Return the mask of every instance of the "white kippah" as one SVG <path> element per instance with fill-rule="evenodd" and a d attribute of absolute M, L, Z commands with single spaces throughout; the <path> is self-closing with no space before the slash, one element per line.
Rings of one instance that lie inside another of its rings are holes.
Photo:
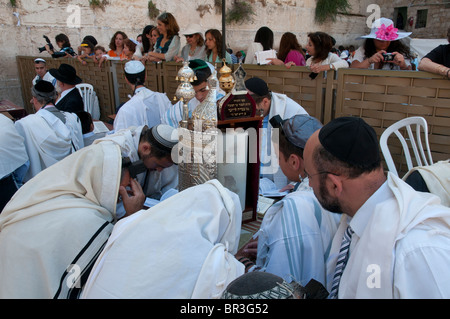
<path fill-rule="evenodd" d="M 145 66 L 140 61 L 132 60 L 134 61 L 130 61 L 125 64 L 125 73 L 130 74 L 138 74 L 144 71 L 145 71 Z"/>
<path fill-rule="evenodd" d="M 160 124 L 155 127 L 155 128 L 153 136 L 158 142 L 168 148 L 173 148 L 174 145 L 178 143 L 178 136 L 176 133 L 176 129 L 169 125 L 164 124 Z"/>
<path fill-rule="evenodd" d="M 33 61 L 36 63 L 40 63 L 41 62 L 46 64 L 46 61 L 45 60 L 41 58 L 38 58 Z"/>

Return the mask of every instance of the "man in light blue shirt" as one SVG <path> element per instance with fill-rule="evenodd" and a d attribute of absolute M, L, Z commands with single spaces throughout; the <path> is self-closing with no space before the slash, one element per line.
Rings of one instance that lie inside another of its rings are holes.
<path fill-rule="evenodd" d="M 302 114 L 283 121 L 279 118 L 281 126 L 280 136 L 276 148 L 280 166 L 283 172 L 289 179 L 297 182 L 294 190 L 280 201 L 276 203 L 266 212 L 260 229 L 254 237 L 258 237 L 257 246 L 257 252 L 255 264 L 250 263 L 245 255 L 255 251 L 255 242 L 248 243 L 238 255 L 238 259 L 245 264 L 247 271 L 265 271 L 276 275 L 289 282 L 294 280 L 304 286 L 313 278 L 324 285 L 326 285 L 326 261 L 339 220 L 339 216 L 323 209 L 309 186 L 309 182 L 304 171 L 303 149 L 308 139 L 321 125 L 319 121 L 311 116 Z"/>

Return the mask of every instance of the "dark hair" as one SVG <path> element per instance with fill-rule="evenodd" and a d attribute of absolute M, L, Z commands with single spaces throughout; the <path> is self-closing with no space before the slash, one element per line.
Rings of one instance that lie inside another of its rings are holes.
<path fill-rule="evenodd" d="M 125 33 L 121 31 L 117 31 L 113 36 L 111 39 L 109 46 L 110 49 L 115 51 L 117 48 L 115 42 L 115 40 L 118 34 L 121 34 L 123 38 L 123 40 L 124 40 L 128 38 L 126 34 Z"/>
<path fill-rule="evenodd" d="M 160 15 L 159 15 L 157 19 L 166 25 L 167 34 L 167 38 L 171 38 L 174 36 L 179 34 L 180 29 L 178 24 L 175 18 L 171 13 L 165 12 Z"/>
<path fill-rule="evenodd" d="M 144 85 L 145 81 L 146 72 L 145 70 L 137 74 L 129 74 L 125 73 L 125 76 L 128 81 L 133 85 L 137 86 L 142 85 Z M 134 96 L 134 93 L 133 94 Z"/>
<path fill-rule="evenodd" d="M 142 34 L 142 41 L 144 53 L 147 53 L 152 50 L 151 49 L 150 41 L 147 37 L 148 34 L 151 34 L 151 32 L 154 27 L 153 25 L 146 25 L 148 26 L 144 27 Z"/>
<path fill-rule="evenodd" d="M 91 49 L 91 53 L 95 52 L 94 51 L 95 45 L 91 42 L 89 40 L 85 40 L 81 43 L 84 44 L 85 44 Z"/>
<path fill-rule="evenodd" d="M 264 50 L 269 50 L 273 48 L 274 36 L 273 31 L 269 28 L 265 26 L 264 26 L 259 29 L 258 30 L 255 36 L 254 42 L 256 42 L 262 44 Z"/>
<path fill-rule="evenodd" d="M 86 134 L 90 132 L 91 130 L 91 126 L 93 123 L 92 117 L 90 113 L 85 111 L 78 111 L 80 112 L 76 112 L 76 114 L 79 118 L 81 123 L 82 129 L 82 134 Z"/>
<path fill-rule="evenodd" d="M 195 75 L 197 79 L 195 80 L 191 83 L 193 86 L 197 86 L 205 82 L 207 82 L 208 79 L 211 75 L 212 74 L 210 69 L 208 66 L 207 68 L 201 69 L 195 71 Z"/>
<path fill-rule="evenodd" d="M 308 36 L 312 43 L 313 43 L 315 52 L 314 58 L 314 62 L 319 62 L 325 60 L 328 56 L 329 52 L 330 53 L 333 46 L 332 43 L 332 39 L 327 33 L 321 32 L 314 32 L 312 33 L 308 33 Z"/>
<path fill-rule="evenodd" d="M 294 144 L 290 143 L 282 129 L 280 129 L 279 140 L 278 142 L 279 150 L 287 160 L 291 154 L 294 154 L 302 158 L 303 158 L 303 149 L 294 145 Z"/>
<path fill-rule="evenodd" d="M 278 59 L 282 60 L 284 62 L 288 54 L 291 50 L 294 50 L 299 51 L 305 58 L 305 55 L 301 46 L 298 41 L 296 35 L 290 32 L 285 32 L 287 33 L 284 33 L 280 41 L 280 45 L 278 55 Z"/>
<path fill-rule="evenodd" d="M 89 40 L 87 41 L 90 41 L 95 47 L 98 43 L 98 42 L 95 37 L 91 35 L 88 35 L 84 37 L 83 41 Z"/>
<path fill-rule="evenodd" d="M 318 145 L 313 152 L 313 157 L 316 162 L 316 167 L 319 172 L 332 172 L 336 174 L 346 176 L 350 178 L 356 178 L 365 173 L 369 173 L 375 171 L 381 167 L 381 159 L 380 159 L 372 164 L 365 165 L 354 165 L 344 162 L 340 160 L 325 149 L 322 145 Z M 326 177 L 320 177 L 324 179 Z"/>
<path fill-rule="evenodd" d="M 390 45 L 389 46 L 386 50 L 387 53 L 397 52 L 401 54 L 407 59 L 408 59 L 412 60 L 413 58 L 409 48 L 400 41 L 401 40 L 397 40 L 395 41 L 391 41 Z M 374 39 L 369 38 L 365 40 L 364 47 L 365 52 L 364 54 L 366 58 L 369 58 L 374 55 L 377 51 L 375 45 Z M 394 63 L 389 63 L 391 70 L 394 66 Z M 381 67 L 382 69 L 384 63 L 382 61 L 381 63 Z"/>
<path fill-rule="evenodd" d="M 152 131 L 152 129 L 146 126 L 142 131 L 140 139 L 140 142 L 145 141 L 143 142 L 148 142 L 151 146 L 151 151 L 150 156 L 154 157 L 158 159 L 167 158 L 167 157 L 171 158 L 171 149 L 170 151 L 159 146 L 160 145 L 153 136 Z"/>
<path fill-rule="evenodd" d="M 102 46 L 101 45 L 97 45 L 96 47 L 95 45 L 94 52 L 95 54 L 95 51 L 100 50 L 106 53 L 106 49 Z"/>
<path fill-rule="evenodd" d="M 62 47 L 71 47 L 71 44 L 69 39 L 67 35 L 60 33 L 62 34 L 58 34 L 55 38 L 56 43 L 57 42 L 61 42 L 63 43 Z"/>
<path fill-rule="evenodd" d="M 206 35 L 209 33 L 212 35 L 215 40 L 217 50 L 217 54 L 220 59 L 223 59 L 223 50 L 222 35 L 220 31 L 216 29 L 210 29 L 205 32 L 205 37 L 206 39 Z M 206 49 L 206 56 L 208 57 L 212 54 L 212 50 L 208 49 Z M 215 63 L 215 61 L 212 62 Z"/>

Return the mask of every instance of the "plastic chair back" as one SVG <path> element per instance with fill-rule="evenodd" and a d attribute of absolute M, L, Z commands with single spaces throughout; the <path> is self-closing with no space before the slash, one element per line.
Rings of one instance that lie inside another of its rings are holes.
<path fill-rule="evenodd" d="M 398 173 L 387 143 L 388 139 L 393 133 L 397 136 L 401 143 L 406 160 L 408 171 L 417 166 L 425 166 L 432 165 L 433 163 L 428 140 L 428 128 L 426 120 L 422 117 L 411 117 L 400 120 L 388 127 L 383 133 L 380 138 L 380 146 L 389 171 L 397 175 L 398 177 Z M 408 141 L 412 149 L 415 159 L 416 165 L 413 164 L 410 149 Z M 399 131 L 402 129 L 406 129 L 405 136 Z M 421 132 L 424 134 L 424 143 L 422 143 Z M 416 130 L 414 135 L 413 128 Z"/>

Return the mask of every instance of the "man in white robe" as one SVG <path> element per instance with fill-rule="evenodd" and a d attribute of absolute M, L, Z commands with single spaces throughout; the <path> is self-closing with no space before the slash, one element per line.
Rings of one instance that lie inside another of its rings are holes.
<path fill-rule="evenodd" d="M 336 232 L 340 216 L 322 208 L 308 184 L 308 179 L 305 175 L 304 171 L 303 150 L 306 142 L 313 133 L 322 126 L 318 120 L 308 115 L 297 115 L 281 123 L 280 141 L 274 141 L 279 160 L 281 170 L 291 180 L 297 182 L 294 190 L 270 207 L 264 216 L 260 229 L 254 237 L 257 237 L 257 241 L 252 241 L 241 250 L 237 258 L 246 264 L 247 271 L 258 271 L 269 272 L 282 278 L 289 283 L 293 281 L 305 286 L 313 279 L 326 286 L 326 263 L 332 240 Z M 254 258 L 255 247 L 257 247 L 256 262 L 251 262 Z"/>
<path fill-rule="evenodd" d="M 161 124 L 149 129 L 147 126 L 132 127 L 118 131 L 114 134 L 108 135 L 103 138 L 95 140 L 94 144 L 106 141 L 112 141 L 120 147 L 123 157 L 128 157 L 133 164 L 142 161 L 145 166 L 136 177 L 147 197 L 159 200 L 166 191 L 172 188 L 176 189 L 178 186 L 178 167 L 173 165 L 172 154 L 172 149 L 178 142 L 177 130 L 167 125 Z"/>
<path fill-rule="evenodd" d="M 117 219 L 116 206 L 120 194 L 129 215 L 141 209 L 145 198 L 137 182 L 129 179 L 128 170 L 122 168 L 122 159 L 120 149 L 116 144 L 106 142 L 82 149 L 53 165 L 28 182 L 17 191 L 0 216 L 0 298 L 77 298 L 93 264 L 103 248 Z M 127 193 L 126 186 L 131 187 Z"/>
<path fill-rule="evenodd" d="M 47 68 L 45 59 L 40 58 L 34 59 L 36 76 L 32 81 L 32 85 L 34 86 L 39 81 L 44 80 L 50 82 L 56 89 L 56 84 L 57 80 L 50 73 Z"/>
<path fill-rule="evenodd" d="M 342 117 L 332 121 L 311 136 L 304 150 L 305 170 L 309 176 L 309 181 L 321 205 L 329 210 L 343 213 L 340 225 L 334 238 L 327 265 L 329 279 L 327 281 L 330 298 L 450 298 L 450 273 L 447 268 L 450 263 L 450 208 L 441 205 L 439 197 L 433 194 L 418 192 L 399 178 L 388 172 L 387 179 L 382 166 L 378 140 L 375 131 L 362 118 L 352 117 Z"/>
<path fill-rule="evenodd" d="M 50 82 L 44 81 L 39 81 L 32 89 L 32 102 L 36 111 L 36 114 L 31 114 L 17 121 L 15 126 L 19 134 L 23 136 L 25 145 L 30 162 L 30 167 L 25 177 L 24 181 L 28 181 L 44 169 L 54 164 L 74 152 L 84 147 L 81 125 L 80 121 L 76 114 L 60 111 L 54 106 L 54 102 L 56 95 L 56 90 Z"/>
<path fill-rule="evenodd" d="M 215 179 L 204 184 L 190 188 L 169 198 L 148 210 L 143 210 L 117 223 L 109 240 L 94 266 L 82 294 L 82 298 L 115 298 L 200 299 L 219 298 L 229 283 L 244 273 L 244 266 L 236 260 L 233 255 L 237 250 L 239 242 L 242 212 L 238 196 L 225 188 Z"/>
<path fill-rule="evenodd" d="M 305 109 L 293 100 L 284 94 L 276 93 L 270 91 L 265 81 L 256 77 L 247 80 L 245 84 L 249 93 L 255 101 L 257 106 L 257 112 L 264 117 L 263 124 L 262 137 L 260 137 L 261 145 L 260 151 L 261 169 L 260 175 L 273 181 L 279 189 L 283 188 L 290 182 L 280 169 L 277 157 L 271 143 L 272 139 L 272 132 L 273 128 L 270 121 L 274 116 L 279 115 L 282 120 L 289 119 L 298 114 L 308 114 Z"/>
<path fill-rule="evenodd" d="M 22 136 L 18 134 L 13 121 L 2 114 L 0 114 L 0 214 L 6 204 L 22 184 L 23 178 L 29 166 L 28 156 L 24 144 L 24 140 Z"/>
<path fill-rule="evenodd" d="M 126 129 L 133 126 L 141 126 L 146 125 L 150 128 L 161 123 L 161 120 L 168 108 L 172 106 L 171 102 L 164 93 L 154 92 L 144 86 L 146 76 L 145 71 L 145 66 L 139 61 L 130 61 L 125 64 L 125 79 L 133 91 L 133 95 L 131 99 L 123 105 L 119 109 L 114 120 L 114 130 L 118 131 L 122 129 Z"/>

